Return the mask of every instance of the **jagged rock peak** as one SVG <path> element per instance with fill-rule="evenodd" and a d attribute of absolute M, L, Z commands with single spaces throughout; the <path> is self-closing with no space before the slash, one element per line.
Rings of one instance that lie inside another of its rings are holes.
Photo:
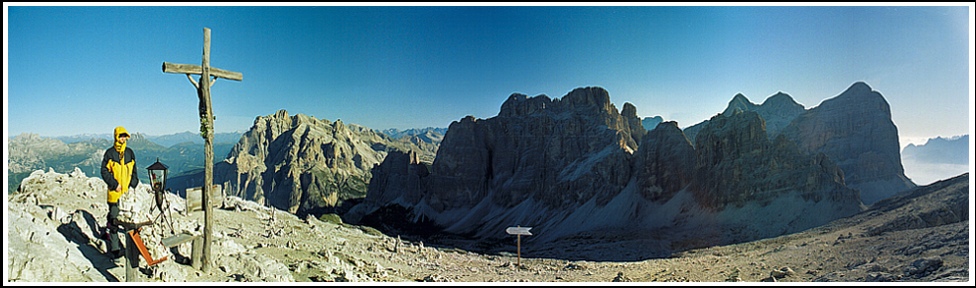
<path fill-rule="evenodd" d="M 533 97 L 528 97 L 527 95 L 518 93 L 513 93 L 503 104 L 498 115 L 504 117 L 511 117 L 529 115 L 545 110 L 548 104 L 551 108 L 552 99 L 545 95 L 540 95 Z"/>
<path fill-rule="evenodd" d="M 273 116 L 275 118 L 288 118 L 288 113 L 286 110 L 282 109 L 277 111 L 276 112 Z"/>
<path fill-rule="evenodd" d="M 851 93 L 855 93 L 859 94 L 872 92 L 873 90 L 869 85 L 862 81 L 858 81 L 854 83 L 842 94 L 844 94 L 849 92 Z"/>
<path fill-rule="evenodd" d="M 752 102 L 741 93 L 737 93 L 729 103 L 725 111 L 722 112 L 723 115 L 728 115 L 733 114 L 737 111 L 753 111 L 757 105 Z"/>
<path fill-rule="evenodd" d="M 560 99 L 553 99 L 544 94 L 532 97 L 519 93 L 513 93 L 502 105 L 498 115 L 502 117 L 511 117 L 531 115 L 545 111 L 551 111 L 554 113 L 573 110 L 578 110 L 595 113 L 607 113 L 612 115 L 617 113 L 616 109 L 610 101 L 609 94 L 606 90 L 600 87 L 585 87 L 583 88 L 576 88 Z"/>
<path fill-rule="evenodd" d="M 864 82 L 858 81 L 853 84 L 847 89 L 836 97 L 823 101 L 821 105 L 831 102 L 842 103 L 842 105 L 860 105 L 864 104 L 869 105 L 877 105 L 884 111 L 889 113 L 890 109 L 888 104 L 884 97 L 878 92 L 872 89 L 869 85 Z"/>
<path fill-rule="evenodd" d="M 635 143 L 640 143 L 642 138 L 646 133 L 645 127 L 644 129 L 641 119 L 637 116 L 637 112 L 636 108 L 632 103 L 626 102 L 623 106 L 620 114 L 627 123 L 632 139 L 634 139 Z"/>
<path fill-rule="evenodd" d="M 752 103 L 745 95 L 741 93 L 737 93 L 730 102 L 731 103 L 735 102 L 748 103 Z"/>
<path fill-rule="evenodd" d="M 912 188 L 916 185 L 905 177 L 898 146 L 898 135 L 897 128 L 891 120 L 890 107 L 882 95 L 863 82 L 856 82 L 836 97 L 825 100 L 818 106 L 806 111 L 785 129 L 783 134 L 793 141 L 806 153 L 824 153 L 844 171 L 847 186 L 859 190 L 864 204 L 870 204 L 904 190 Z"/>
<path fill-rule="evenodd" d="M 563 97 L 560 102 L 567 106 L 571 109 L 575 109 L 583 107 L 594 107 L 603 111 L 611 111 L 611 109 L 616 110 L 610 100 L 608 91 L 601 87 L 586 87 L 582 88 L 576 88 Z"/>
<path fill-rule="evenodd" d="M 767 98 L 761 105 L 765 107 L 767 106 L 772 107 L 793 107 L 798 106 L 802 108 L 803 106 L 795 101 L 789 94 L 784 93 L 780 91 L 773 95 Z"/>
<path fill-rule="evenodd" d="M 638 117 L 636 107 L 632 104 L 628 102 L 625 102 L 623 106 L 621 112 L 621 116 L 622 116 L 626 118 L 634 118 Z"/>
<path fill-rule="evenodd" d="M 678 123 L 675 121 L 665 121 L 658 124 L 657 123 L 657 127 L 661 127 L 661 129 L 670 130 L 674 130 L 672 129 L 677 128 L 679 132 L 680 131 L 682 130 L 678 127 Z"/>

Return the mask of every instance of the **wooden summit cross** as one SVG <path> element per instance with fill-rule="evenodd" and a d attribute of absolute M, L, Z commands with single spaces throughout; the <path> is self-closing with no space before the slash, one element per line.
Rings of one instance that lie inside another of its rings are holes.
<path fill-rule="evenodd" d="M 210 88 L 217 78 L 241 81 L 244 76 L 239 72 L 228 71 L 210 67 L 210 29 L 204 27 L 204 41 L 202 61 L 202 65 L 163 63 L 162 69 L 164 73 L 185 74 L 191 83 L 197 90 L 199 101 L 199 110 L 201 121 L 201 135 L 205 141 L 205 177 L 202 189 L 202 204 L 204 211 L 203 253 L 201 258 L 202 270 L 208 273 L 211 263 L 211 257 L 212 229 L 213 225 L 211 201 L 210 201 L 213 179 L 213 150 L 212 146 L 213 132 L 213 116 L 211 108 Z M 201 75 L 198 84 L 189 74 Z"/>

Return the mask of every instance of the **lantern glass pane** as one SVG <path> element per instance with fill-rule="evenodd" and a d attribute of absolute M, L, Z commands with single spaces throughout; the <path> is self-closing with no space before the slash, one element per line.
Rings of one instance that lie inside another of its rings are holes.
<path fill-rule="evenodd" d="M 165 176 L 165 170 L 149 170 L 150 181 L 154 191 L 160 191 L 164 188 Z"/>

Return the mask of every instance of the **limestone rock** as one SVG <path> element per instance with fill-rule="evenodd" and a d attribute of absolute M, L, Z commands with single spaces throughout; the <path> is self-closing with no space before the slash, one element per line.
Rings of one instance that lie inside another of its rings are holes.
<path fill-rule="evenodd" d="M 820 105 L 805 112 L 799 116 L 781 133 L 790 139 L 804 152 L 809 154 L 824 153 L 843 170 L 847 186 L 860 191 L 860 197 L 865 204 L 871 204 L 905 190 L 915 187 L 915 184 L 905 177 L 900 155 L 898 133 L 897 128 L 891 120 L 890 108 L 883 96 L 863 82 L 857 82 L 837 96 L 823 101 Z"/>
<path fill-rule="evenodd" d="M 226 188 L 227 194 L 262 203 L 300 215 L 345 212 L 352 205 L 344 205 L 347 200 L 364 198 L 366 187 L 372 176 L 370 170 L 383 161 L 389 151 L 395 150 L 412 151 L 432 159 L 437 146 L 426 142 L 408 139 L 395 140 L 385 135 L 358 125 L 344 124 L 340 119 L 333 122 L 301 114 L 289 116 L 287 111 L 281 110 L 274 114 L 257 118 L 251 128 L 234 147 L 226 160 L 215 165 L 214 179 Z M 421 148 L 418 143 L 426 144 Z"/>
<path fill-rule="evenodd" d="M 758 105 L 750 101 L 747 97 L 740 93 L 735 95 L 729 103 L 724 111 L 718 115 L 730 116 L 738 112 L 742 112 L 749 111 L 758 113 L 765 123 L 768 138 L 772 140 L 787 126 L 797 117 L 805 111 L 804 107 L 796 102 L 791 96 L 782 92 L 779 92 L 768 97 L 762 104 Z M 685 133 L 691 141 L 695 141 L 698 134 L 701 129 L 709 119 L 685 129 Z"/>
<path fill-rule="evenodd" d="M 635 173 L 642 197 L 651 201 L 665 201 L 692 182 L 696 156 L 694 148 L 688 139 L 678 127 L 676 122 L 670 121 L 659 124 L 644 137 L 636 154 Z"/>
<path fill-rule="evenodd" d="M 602 88 L 577 88 L 560 99 L 512 94 L 503 104 L 497 116 L 485 120 L 469 116 L 451 124 L 432 165 L 425 170 L 411 154 L 393 154 L 377 167 L 365 201 L 354 209 L 348 222 L 355 223 L 357 219 L 383 219 L 430 224 L 447 232 L 466 234 L 479 239 L 499 236 L 497 232 L 514 223 L 529 223 L 547 232 L 548 239 L 593 229 L 610 229 L 607 225 L 660 227 L 673 217 L 693 218 L 706 216 L 694 214 L 702 208 L 709 213 L 718 213 L 727 207 L 754 209 L 744 213 L 769 219 L 757 225 L 749 221 L 723 224 L 741 233 L 733 236 L 703 240 L 746 241 L 805 229 L 861 211 L 863 207 L 856 192 L 845 186 L 845 173 L 825 154 L 806 155 L 792 142 L 781 136 L 770 140 L 764 120 L 758 112 L 734 109 L 714 117 L 704 124 L 694 143 L 672 122 L 664 122 L 648 133 L 640 123 L 635 107 L 627 103 L 619 114 Z M 778 94 L 762 105 L 750 105 L 744 97 L 737 97 L 745 108 L 762 107 L 803 109 L 785 94 Z M 690 193 L 674 204 L 682 208 L 660 208 L 681 193 Z M 783 209 L 806 211 L 802 214 L 782 216 Z M 776 201 L 782 206 L 763 208 Z M 775 230 L 762 227 L 774 223 Z"/>
<path fill-rule="evenodd" d="M 696 199 L 705 206 L 720 209 L 727 205 L 741 206 L 749 202 L 766 203 L 786 193 L 799 193 L 803 198 L 816 202 L 827 200 L 839 204 L 837 217 L 847 216 L 861 210 L 856 192 L 844 186 L 843 172 L 824 156 L 812 157 L 804 154 L 794 145 L 782 137 L 777 137 L 774 143 L 767 139 L 764 122 L 756 112 L 746 111 L 727 116 L 723 115 L 714 117 L 705 125 L 696 140 L 695 149 L 697 156 L 695 176 L 692 186 Z"/>
<path fill-rule="evenodd" d="M 602 206 L 623 189 L 631 179 L 631 162 L 638 142 L 647 132 L 641 125 L 634 106 L 626 103 L 623 113 L 619 112 L 610 101 L 607 91 L 598 87 L 577 88 L 560 99 L 552 99 L 544 95 L 531 97 L 521 94 L 512 94 L 503 104 L 497 116 L 487 119 L 479 119 L 469 116 L 451 124 L 427 176 L 420 178 L 419 174 L 405 171 L 417 166 L 410 161 L 391 161 L 380 166 L 377 171 L 387 171 L 388 180 L 374 179 L 379 185 L 371 185 L 365 204 L 375 206 L 365 210 L 374 212 L 383 201 L 373 201 L 373 197 L 396 198 L 388 195 L 403 195 L 401 205 L 419 208 L 410 213 L 416 218 L 435 218 L 439 214 L 454 211 L 469 211 L 474 207 L 511 207 L 524 203 L 545 209 L 566 210 L 592 200 Z M 453 225 L 457 233 L 474 230 L 484 225 L 501 225 L 502 221 L 515 221 L 511 219 L 471 217 L 467 225 Z M 394 188 L 390 183 L 405 183 L 404 174 L 420 184 Z M 443 218 L 445 225 L 456 221 Z M 400 166 L 396 168 L 383 167 L 389 164 Z"/>

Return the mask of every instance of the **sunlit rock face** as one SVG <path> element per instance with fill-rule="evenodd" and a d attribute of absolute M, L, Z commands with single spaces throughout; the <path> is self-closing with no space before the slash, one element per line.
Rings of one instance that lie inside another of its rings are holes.
<path fill-rule="evenodd" d="M 432 145 L 421 147 L 407 139 L 395 140 L 385 135 L 358 125 L 344 124 L 340 119 L 333 122 L 301 114 L 290 116 L 283 109 L 273 115 L 257 117 L 251 129 L 244 134 L 224 161 L 215 165 L 214 180 L 227 188 L 227 194 L 269 205 L 300 215 L 309 214 L 334 213 L 347 200 L 364 198 L 366 191 L 366 185 L 372 177 L 370 170 L 383 161 L 390 150 L 412 151 L 432 159 L 437 147 Z"/>
<path fill-rule="evenodd" d="M 825 100 L 818 106 L 807 111 L 799 116 L 783 131 L 783 135 L 794 142 L 804 152 L 809 154 L 824 153 L 844 171 L 846 183 L 849 187 L 860 191 L 861 198 L 866 205 L 891 196 L 899 192 L 915 187 L 915 184 L 905 177 L 900 155 L 897 128 L 891 120 L 890 107 L 881 94 L 862 82 L 857 82 L 836 97 Z"/>

